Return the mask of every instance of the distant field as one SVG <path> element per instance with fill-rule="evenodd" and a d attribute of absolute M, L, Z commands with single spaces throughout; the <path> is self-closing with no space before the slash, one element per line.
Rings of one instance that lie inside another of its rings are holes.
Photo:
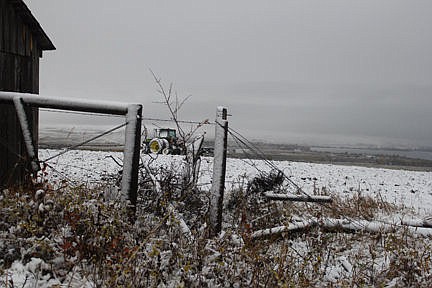
<path fill-rule="evenodd" d="M 369 167 L 383 167 L 395 169 L 406 169 L 413 170 L 432 171 L 432 151 L 421 151 L 394 149 L 368 149 L 328 147 L 310 147 L 302 145 L 282 144 L 277 144 L 258 142 L 253 143 L 258 151 L 243 150 L 237 147 L 236 143 L 230 142 L 228 146 L 228 156 L 235 158 L 251 158 L 260 159 L 261 156 L 254 152 L 261 151 L 268 159 L 275 160 L 282 160 L 302 162 L 321 163 L 327 163 L 349 165 L 357 165 Z M 45 128 L 40 130 L 39 141 L 40 148 L 48 148 L 59 149 L 78 144 L 105 131 L 100 129 L 91 129 L 79 130 L 75 128 L 62 129 L 56 128 Z M 124 142 L 124 130 L 111 133 L 80 147 L 79 149 L 107 151 L 122 151 Z M 204 145 L 207 147 L 212 147 L 213 143 L 212 139 L 207 139 Z"/>
<path fill-rule="evenodd" d="M 390 154 L 388 149 L 383 150 L 375 149 L 357 151 L 352 149 L 356 153 L 340 151 L 331 152 L 331 151 L 314 150 L 310 147 L 304 146 L 281 144 L 255 143 L 256 147 L 265 155 L 270 159 L 275 160 L 282 160 L 302 162 L 339 164 L 344 165 L 356 165 L 370 167 L 380 167 L 396 169 L 418 170 L 425 171 L 432 171 L 432 161 L 427 159 L 410 158 L 397 154 L 402 152 L 398 150 L 394 150 L 394 154 Z M 232 157 L 239 158 L 248 157 L 257 158 L 252 151 L 243 151 L 239 149 L 230 149 L 229 154 Z"/>
<path fill-rule="evenodd" d="M 90 129 L 80 130 L 74 127 L 68 128 L 44 128 L 39 130 L 39 148 L 48 148 L 59 149 L 79 144 L 91 138 L 96 136 L 105 131 L 101 129 Z M 93 141 L 78 148 L 81 149 L 97 150 L 108 151 L 118 151 L 123 149 L 124 141 L 124 130 L 118 130 Z"/>

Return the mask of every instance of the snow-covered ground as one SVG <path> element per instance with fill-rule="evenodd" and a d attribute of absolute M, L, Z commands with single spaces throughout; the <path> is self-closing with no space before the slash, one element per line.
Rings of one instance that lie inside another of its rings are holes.
<path fill-rule="evenodd" d="M 364 196 L 368 195 L 398 206 L 404 206 L 420 218 L 432 216 L 432 172 L 425 172 L 349 166 L 282 161 L 272 162 L 307 193 L 312 195 L 316 191 L 324 191 L 330 195 L 337 195 L 341 197 L 352 196 L 357 192 Z M 120 168 L 113 159 L 114 158 L 120 162 L 124 154 L 116 152 L 104 152 L 77 150 L 72 150 L 48 162 L 56 169 L 49 172 L 48 177 L 53 180 L 67 179 L 81 183 L 96 183 L 108 175 L 116 175 Z M 261 171 L 268 171 L 272 168 L 263 160 L 227 159 L 226 181 L 227 193 L 244 179 L 250 179 Z M 212 158 L 203 157 L 201 165 L 201 173 L 199 184 L 205 188 L 209 188 L 212 174 Z M 183 156 L 163 155 L 158 155 L 156 160 L 152 161 L 152 165 L 170 167 L 174 165 L 180 165 Z M 57 150 L 40 150 L 39 156 L 42 160 L 61 152 Z M 142 154 L 142 160 L 146 162 L 152 160 L 151 156 Z"/>
<path fill-rule="evenodd" d="M 324 194 L 343 199 L 349 199 L 355 195 L 370 196 L 375 199 L 393 204 L 402 209 L 379 220 L 400 222 L 401 218 L 413 220 L 432 220 L 432 172 L 424 172 L 323 164 L 317 164 L 283 161 L 273 161 L 270 166 L 267 161 L 240 159 L 228 159 L 226 175 L 226 196 L 261 172 L 272 170 L 271 166 L 279 168 L 307 194 Z M 315 282 L 327 285 L 344 279 L 351 279 L 347 283 L 363 283 L 356 279 L 358 271 L 364 271 L 362 267 L 371 267 L 370 275 L 374 276 L 374 268 L 383 273 L 383 279 L 364 283 L 387 283 L 385 287 L 400 287 L 406 277 L 391 274 L 390 267 L 413 262 L 412 252 L 418 251 L 427 253 L 421 259 L 428 259 L 428 240 L 406 242 L 405 246 L 392 251 L 390 237 L 380 241 L 349 234 L 342 237 L 332 236 L 336 241 L 324 242 L 321 232 L 317 232 L 317 241 L 314 237 L 306 236 L 289 242 L 295 254 L 285 258 L 276 258 L 283 253 L 287 253 L 283 245 L 273 242 L 263 258 L 290 259 L 282 265 L 301 265 L 295 256 L 305 259 L 309 252 L 314 253 L 311 262 L 305 262 L 304 274 L 312 267 L 310 263 L 315 263 L 322 271 L 323 278 Z M 70 184 L 97 184 L 109 179 L 114 179 L 121 168 L 116 162 L 122 163 L 123 153 L 73 150 L 51 160 L 45 171 L 48 182 L 60 184 L 66 180 Z M 16 287 L 63 287 L 56 277 L 37 275 L 47 264 L 39 258 L 32 258 L 25 264 L 17 259 L 4 273 L 5 281 L 12 280 Z M 218 241 L 222 242 L 229 238 L 232 243 L 219 252 L 214 240 L 209 240 L 206 247 L 215 254 L 209 256 L 204 268 L 210 271 L 218 259 L 224 259 L 224 268 L 229 270 L 236 266 L 230 262 L 239 257 L 243 242 L 238 234 L 225 237 L 223 232 Z M 161 155 L 142 155 L 141 160 L 154 166 L 169 169 L 182 165 L 183 156 Z M 204 190 L 210 188 L 212 173 L 212 158 L 202 157 L 199 184 Z M 68 283 L 77 283 L 76 287 L 94 287 L 94 283 L 72 272 Z M 39 151 L 39 157 L 42 161 L 62 151 L 49 149 Z M 421 284 L 427 282 L 431 272 L 426 264 Z M 174 278 L 168 278 L 172 283 L 165 287 L 176 287 L 181 283 Z M 326 264 L 319 262 L 324 256 L 328 258 Z M 281 267 L 277 266 L 272 268 L 275 274 Z M 395 236 L 395 247 L 401 244 Z M 171 255 L 171 250 L 166 250 L 163 255 Z M 315 242 L 322 246 L 313 249 Z M 202 272 L 201 277 L 208 277 Z M 161 266 L 156 269 L 166 269 Z M 209 279 L 213 277 L 209 272 Z"/>

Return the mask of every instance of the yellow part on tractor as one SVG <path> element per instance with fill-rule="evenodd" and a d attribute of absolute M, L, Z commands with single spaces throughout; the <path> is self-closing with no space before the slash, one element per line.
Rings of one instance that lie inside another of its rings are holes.
<path fill-rule="evenodd" d="M 151 141 L 150 143 L 149 150 L 153 153 L 158 153 L 161 149 L 159 141 Z"/>

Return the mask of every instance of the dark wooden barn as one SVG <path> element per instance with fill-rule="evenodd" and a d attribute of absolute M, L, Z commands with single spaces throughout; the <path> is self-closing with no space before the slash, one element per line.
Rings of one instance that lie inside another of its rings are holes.
<path fill-rule="evenodd" d="M 37 94 L 39 93 L 39 60 L 42 56 L 43 51 L 48 50 L 56 50 L 51 41 L 26 5 L 22 0 L 0 0 L 0 91 L 19 92 Z M 28 164 L 26 160 L 26 151 L 23 141 L 20 126 L 17 118 L 15 109 L 12 103 L 0 103 L 0 187 L 23 182 L 25 173 L 24 172 Z M 34 108 L 27 111 L 28 117 L 33 134 L 33 139 L 36 145 L 38 134 L 38 110 Z"/>

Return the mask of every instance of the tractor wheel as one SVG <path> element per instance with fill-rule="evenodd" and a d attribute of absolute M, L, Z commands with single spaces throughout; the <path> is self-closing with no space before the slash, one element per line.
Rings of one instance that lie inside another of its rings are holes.
<path fill-rule="evenodd" d="M 175 155 L 179 155 L 181 154 L 181 150 L 178 146 L 174 146 L 172 149 L 171 154 Z"/>
<path fill-rule="evenodd" d="M 163 143 L 160 139 L 156 138 L 154 139 L 152 139 L 149 144 L 149 148 L 150 152 L 156 154 L 160 153 L 160 152 L 163 148 Z"/>

